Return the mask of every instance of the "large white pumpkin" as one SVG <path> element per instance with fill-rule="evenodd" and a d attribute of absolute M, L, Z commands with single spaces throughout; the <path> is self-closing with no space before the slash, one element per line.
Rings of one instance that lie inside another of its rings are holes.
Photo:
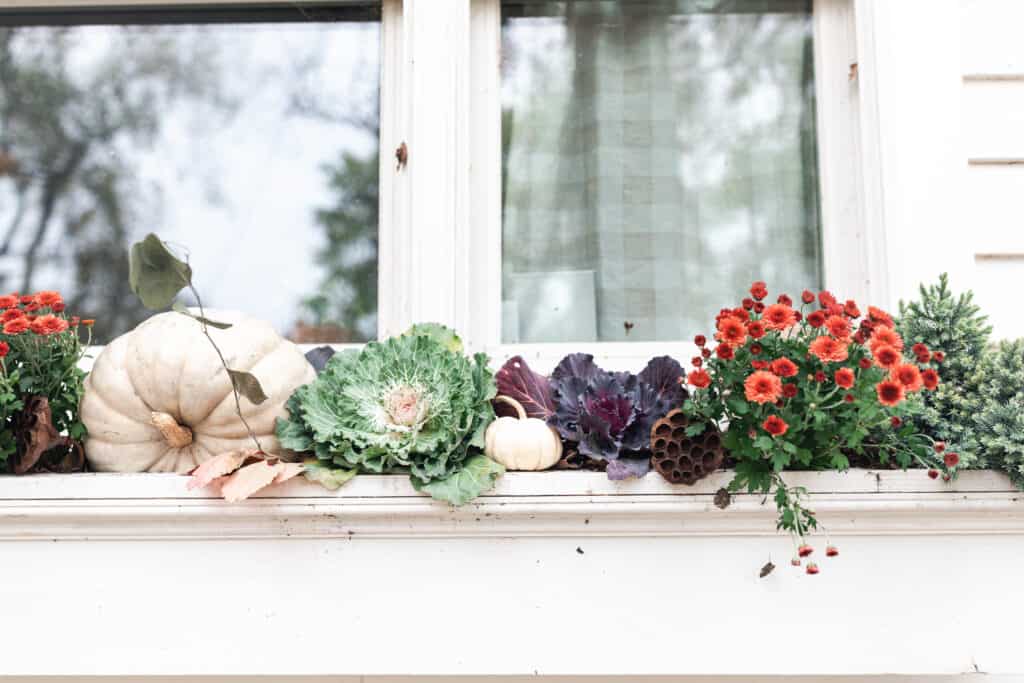
<path fill-rule="evenodd" d="M 90 433 L 85 445 L 87 459 L 94 470 L 116 472 L 186 472 L 217 454 L 254 446 L 237 414 L 230 379 L 198 322 L 178 312 L 157 314 L 107 345 L 97 358 L 85 382 L 85 391 L 80 408 L 81 418 Z M 209 319 L 232 324 L 227 330 L 208 328 L 231 369 L 253 373 L 269 399 L 258 406 L 241 397 L 242 412 L 267 453 L 278 453 L 281 447 L 274 436 L 275 418 L 285 415 L 284 404 L 296 388 L 315 379 L 315 372 L 297 346 L 281 338 L 268 323 L 233 312 L 206 311 Z"/>

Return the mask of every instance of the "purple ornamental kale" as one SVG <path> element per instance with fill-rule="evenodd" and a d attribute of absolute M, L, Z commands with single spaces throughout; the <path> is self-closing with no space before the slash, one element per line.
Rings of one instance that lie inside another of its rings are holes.
<path fill-rule="evenodd" d="M 555 404 L 555 413 L 547 420 L 566 440 L 577 442 L 580 453 L 594 459 L 607 461 L 606 470 L 610 480 L 644 476 L 650 469 L 650 434 L 653 423 L 673 409 L 681 406 L 687 395 L 680 381 L 684 371 L 678 362 L 667 356 L 652 359 L 639 375 L 626 372 L 611 373 L 595 365 L 592 355 L 577 353 L 565 357 L 551 375 L 550 382 Z"/>

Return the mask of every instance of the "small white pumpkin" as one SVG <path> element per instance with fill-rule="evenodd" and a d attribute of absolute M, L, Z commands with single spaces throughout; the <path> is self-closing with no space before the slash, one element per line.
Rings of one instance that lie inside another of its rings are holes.
<path fill-rule="evenodd" d="M 97 358 L 86 382 L 79 413 L 89 433 L 84 450 L 93 470 L 115 472 L 187 472 L 216 455 L 255 447 L 237 415 L 231 382 L 216 353 L 198 322 L 175 311 L 153 316 L 106 346 Z M 242 412 L 266 452 L 275 455 L 282 449 L 274 435 L 276 417 L 285 415 L 284 404 L 297 387 L 315 380 L 315 372 L 298 347 L 280 337 L 268 323 L 233 312 L 207 311 L 208 318 L 233 325 L 229 329 L 208 328 L 230 368 L 256 375 L 268 399 L 258 406 L 241 397 Z"/>
<path fill-rule="evenodd" d="M 500 417 L 490 424 L 485 434 L 485 452 L 487 456 L 511 470 L 541 470 L 549 468 L 558 462 L 562 454 L 562 442 L 559 434 L 542 420 L 535 418 L 528 418 L 522 405 L 516 400 L 506 396 L 498 396 L 495 400 L 508 404 L 516 410 L 518 417 Z"/>

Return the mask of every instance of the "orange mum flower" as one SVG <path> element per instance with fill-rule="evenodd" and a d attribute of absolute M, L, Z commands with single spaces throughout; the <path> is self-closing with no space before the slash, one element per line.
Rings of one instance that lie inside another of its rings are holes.
<path fill-rule="evenodd" d="M 780 417 L 776 415 L 770 415 L 762 424 L 763 429 L 774 437 L 784 435 L 788 429 L 788 424 Z"/>
<path fill-rule="evenodd" d="M 848 319 L 842 316 L 829 316 L 825 321 L 825 327 L 834 338 L 845 341 L 849 339 L 852 331 L 850 323 Z"/>
<path fill-rule="evenodd" d="M 766 332 L 764 323 L 759 320 L 752 321 L 747 324 L 747 333 L 754 339 L 758 339 L 764 336 Z"/>
<path fill-rule="evenodd" d="M 873 348 L 879 345 L 888 345 L 902 351 L 904 344 L 902 337 L 891 327 L 883 325 L 879 325 L 873 329 L 869 345 Z"/>
<path fill-rule="evenodd" d="M 765 308 L 762 321 L 768 329 L 783 330 L 793 326 L 796 322 L 795 311 L 789 306 L 782 304 L 773 304 Z"/>
<path fill-rule="evenodd" d="M 899 364 L 892 372 L 892 378 L 904 386 L 907 391 L 914 392 L 921 389 L 923 382 L 922 374 L 917 365 L 911 364 Z"/>
<path fill-rule="evenodd" d="M 783 357 L 772 362 L 771 369 L 773 373 L 781 377 L 791 377 L 796 375 L 798 371 L 798 367 L 794 362 L 787 358 Z"/>
<path fill-rule="evenodd" d="M 921 376 L 922 382 L 925 388 L 930 391 L 936 389 L 939 383 L 939 374 L 933 369 L 929 368 L 921 371 Z"/>
<path fill-rule="evenodd" d="M 890 314 L 879 308 L 872 306 L 868 306 L 868 315 L 869 319 L 877 323 L 890 327 L 894 326 L 893 320 Z"/>
<path fill-rule="evenodd" d="M 55 304 L 62 302 L 62 297 L 57 291 L 40 291 L 35 295 L 35 299 L 41 306 L 50 307 Z"/>
<path fill-rule="evenodd" d="M 855 301 L 853 300 L 846 300 L 844 306 L 844 310 L 845 314 L 851 318 L 856 318 L 860 317 L 861 313 Z"/>
<path fill-rule="evenodd" d="M 0 296 L 0 308 L 7 309 L 13 308 L 18 305 L 18 297 L 11 295 L 7 295 L 3 296 Z"/>
<path fill-rule="evenodd" d="M 688 383 L 698 388 L 707 388 L 711 383 L 711 376 L 704 370 L 703 369 L 690 372 L 687 378 Z"/>
<path fill-rule="evenodd" d="M 887 406 L 895 406 L 905 399 L 905 391 L 903 385 L 898 382 L 889 379 L 883 381 L 876 385 L 876 392 L 880 403 Z"/>
<path fill-rule="evenodd" d="M 744 324 L 735 318 L 731 317 L 725 317 L 718 323 L 718 331 L 715 336 L 721 343 L 733 346 L 740 346 L 745 343 L 747 334 Z"/>
<path fill-rule="evenodd" d="M 30 324 L 23 316 L 15 319 L 5 322 L 3 326 L 3 333 L 9 335 L 18 335 L 28 330 Z"/>
<path fill-rule="evenodd" d="M 770 372 L 759 370 L 750 375 L 744 383 L 745 396 L 749 401 L 761 404 L 775 402 L 779 397 L 782 391 L 782 383 L 778 376 Z"/>
<path fill-rule="evenodd" d="M 848 359 L 847 344 L 827 336 L 819 336 L 812 341 L 809 348 L 810 352 L 824 362 L 840 362 Z"/>
<path fill-rule="evenodd" d="M 883 344 L 872 348 L 872 352 L 877 365 L 886 369 L 892 370 L 902 362 L 902 354 L 896 347 Z"/>
<path fill-rule="evenodd" d="M 855 380 L 855 373 L 849 368 L 844 367 L 837 370 L 834 376 L 835 382 L 839 387 L 846 389 L 853 387 Z"/>

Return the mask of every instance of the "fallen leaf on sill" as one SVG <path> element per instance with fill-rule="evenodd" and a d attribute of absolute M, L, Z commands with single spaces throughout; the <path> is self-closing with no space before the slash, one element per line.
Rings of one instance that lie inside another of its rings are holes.
<path fill-rule="evenodd" d="M 769 560 L 761 569 L 759 575 L 760 578 L 764 578 L 768 576 L 775 569 L 775 565 Z"/>
<path fill-rule="evenodd" d="M 231 473 L 240 468 L 248 457 L 258 456 L 258 452 L 254 450 L 238 450 L 217 455 L 201 464 L 193 471 L 187 486 L 188 490 L 205 487 L 218 478 Z"/>
<path fill-rule="evenodd" d="M 278 473 L 272 483 L 275 484 L 280 484 L 304 472 L 305 468 L 302 463 L 286 463 L 282 462 L 277 466 L 280 468 Z"/>
<path fill-rule="evenodd" d="M 224 500 L 231 503 L 239 502 L 273 483 L 278 475 L 284 468 L 284 463 L 271 464 L 266 461 L 260 461 L 242 467 L 229 477 L 227 482 L 222 486 L 221 491 Z"/>
<path fill-rule="evenodd" d="M 714 497 L 714 504 L 721 509 L 726 509 L 731 503 L 731 496 L 728 490 L 723 487 L 717 491 Z"/>

